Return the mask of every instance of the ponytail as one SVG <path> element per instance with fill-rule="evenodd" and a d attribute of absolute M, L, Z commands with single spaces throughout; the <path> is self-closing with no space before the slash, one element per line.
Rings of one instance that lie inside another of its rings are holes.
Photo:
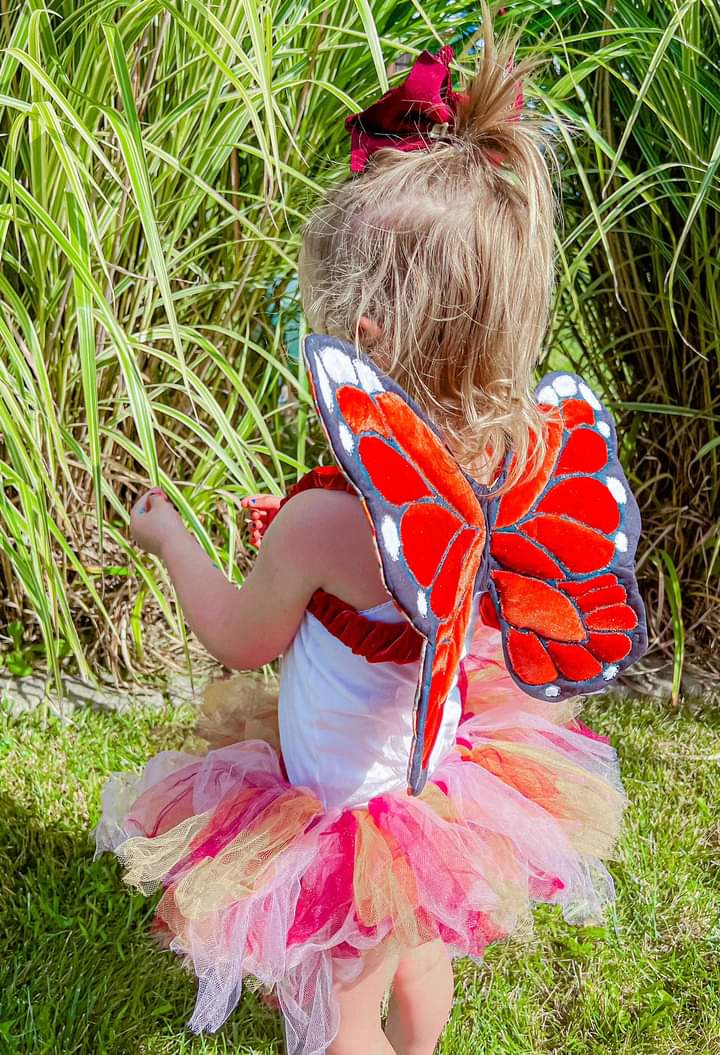
<path fill-rule="evenodd" d="M 533 369 L 542 353 L 552 294 L 555 204 L 550 173 L 551 143 L 541 118 L 525 105 L 529 76 L 539 63 L 529 58 L 514 66 L 512 42 L 495 45 L 490 17 L 486 13 L 478 68 L 459 104 L 454 125 L 426 149 L 407 152 L 386 148 L 374 151 L 364 172 L 332 188 L 306 223 L 300 259 L 300 286 L 308 322 L 318 331 L 363 344 L 358 322 L 363 314 L 375 322 L 382 335 L 365 347 L 438 425 L 464 468 L 479 479 L 492 480 L 510 447 L 516 452 L 508 485 L 544 453 L 544 423 L 532 397 Z"/>

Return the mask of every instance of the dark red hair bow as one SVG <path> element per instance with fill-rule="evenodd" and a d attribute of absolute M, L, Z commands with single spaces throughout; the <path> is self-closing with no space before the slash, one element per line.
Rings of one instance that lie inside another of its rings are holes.
<path fill-rule="evenodd" d="M 422 149 L 430 145 L 436 126 L 453 128 L 459 103 L 466 100 L 467 96 L 452 89 L 452 76 L 449 66 L 453 58 L 453 48 L 445 44 L 435 56 L 425 49 L 416 60 L 406 80 L 384 94 L 382 98 L 360 113 L 346 117 L 345 127 L 351 134 L 351 172 L 363 172 L 371 155 L 379 149 L 388 147 L 403 151 Z"/>

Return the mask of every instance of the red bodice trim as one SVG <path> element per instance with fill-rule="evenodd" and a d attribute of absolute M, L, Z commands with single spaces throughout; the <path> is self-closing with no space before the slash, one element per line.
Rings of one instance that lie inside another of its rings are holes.
<path fill-rule="evenodd" d="M 423 638 L 409 622 L 386 623 L 371 620 L 361 614 L 357 610 L 326 591 L 319 589 L 314 593 L 308 606 L 308 611 L 316 617 L 330 633 L 341 641 L 354 653 L 362 656 L 372 663 L 391 662 L 404 664 L 418 661 L 421 653 Z"/>
<path fill-rule="evenodd" d="M 362 656 L 371 663 L 392 662 L 402 664 L 416 662 L 420 658 L 424 639 L 408 621 L 390 623 L 374 621 L 361 614 L 353 607 L 325 590 L 317 589 L 311 598 L 307 610 L 335 637 L 345 645 L 355 654 Z M 282 505 L 296 495 L 304 491 L 317 488 L 334 491 L 344 491 L 354 494 L 358 493 L 337 467 L 329 466 L 316 468 L 303 476 L 289 491 L 282 501 Z"/>
<path fill-rule="evenodd" d="M 309 471 L 294 484 L 280 502 L 281 507 L 291 498 L 298 494 L 311 489 L 321 489 L 333 491 L 342 491 L 357 494 L 356 490 L 337 466 L 321 466 Z"/>

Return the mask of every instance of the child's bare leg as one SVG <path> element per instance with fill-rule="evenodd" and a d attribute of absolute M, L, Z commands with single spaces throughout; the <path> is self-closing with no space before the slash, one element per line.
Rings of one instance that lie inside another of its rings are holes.
<path fill-rule="evenodd" d="M 382 1031 L 381 1018 L 381 1005 L 398 963 L 398 955 L 389 954 L 381 947 L 366 955 L 362 974 L 349 984 L 335 983 L 335 991 L 340 1009 L 340 1028 L 338 1034 L 327 1050 L 326 1055 L 394 1055 L 393 1049 Z"/>
<path fill-rule="evenodd" d="M 454 983 L 451 959 L 442 941 L 437 940 L 410 950 L 401 957 L 393 980 L 385 1033 L 397 1055 L 433 1055 L 435 1047 L 450 1014 L 453 999 Z"/>

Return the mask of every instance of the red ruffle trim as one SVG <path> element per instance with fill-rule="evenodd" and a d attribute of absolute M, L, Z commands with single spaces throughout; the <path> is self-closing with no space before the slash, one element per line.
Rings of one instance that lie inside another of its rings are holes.
<path fill-rule="evenodd" d="M 318 589 L 312 596 L 307 609 L 334 636 L 355 654 L 362 656 L 371 663 L 390 662 L 404 664 L 415 662 L 420 658 L 424 639 L 410 623 L 405 621 L 393 623 L 372 621 L 331 593 Z M 284 505 L 292 497 L 307 490 L 320 488 L 357 494 L 355 489 L 337 467 L 329 466 L 314 469 L 303 476 L 289 491 L 280 504 Z"/>
<path fill-rule="evenodd" d="M 295 495 L 311 489 L 323 489 L 333 491 L 342 491 L 357 494 L 356 490 L 344 475 L 340 469 L 334 466 L 322 466 L 314 469 L 305 474 L 298 482 L 291 487 L 280 503 L 281 507 Z"/>
<path fill-rule="evenodd" d="M 424 639 L 408 621 L 386 623 L 371 620 L 361 614 L 354 608 L 328 592 L 319 589 L 312 596 L 307 610 L 318 619 L 329 632 L 354 652 L 373 663 L 390 662 L 404 664 L 415 662 L 419 659 Z"/>

